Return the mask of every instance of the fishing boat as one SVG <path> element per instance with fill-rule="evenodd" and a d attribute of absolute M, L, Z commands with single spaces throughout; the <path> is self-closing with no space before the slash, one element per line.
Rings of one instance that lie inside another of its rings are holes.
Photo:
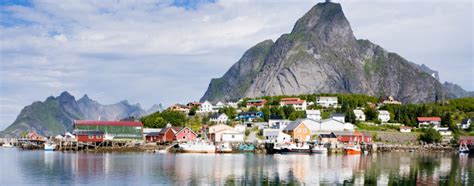
<path fill-rule="evenodd" d="M 114 136 L 110 134 L 106 133 L 104 136 L 104 140 L 110 141 L 114 139 Z"/>
<path fill-rule="evenodd" d="M 309 145 L 307 144 L 297 144 L 293 143 L 285 146 L 281 146 L 281 153 L 310 153 L 311 151 L 311 149 Z"/>
<path fill-rule="evenodd" d="M 179 144 L 179 150 L 180 152 L 189 153 L 215 153 L 216 151 L 216 146 L 212 144 L 209 142 L 189 142 L 187 143 Z"/>
<path fill-rule="evenodd" d="M 232 152 L 232 148 L 229 143 L 223 143 L 219 145 L 216 148 L 216 152 L 221 153 L 230 153 Z"/>
<path fill-rule="evenodd" d="M 344 152 L 347 154 L 361 154 L 361 149 L 359 145 L 349 145 L 344 147 L 343 148 Z"/>
<path fill-rule="evenodd" d="M 461 143 L 459 147 L 459 153 L 469 153 L 470 151 L 470 150 L 467 146 L 466 144 Z"/>
<path fill-rule="evenodd" d="M 328 150 L 327 148 L 322 145 L 315 145 L 311 150 L 312 153 L 319 154 L 327 154 Z"/>
<path fill-rule="evenodd" d="M 55 144 L 51 142 L 47 142 L 46 144 L 45 142 L 44 149 L 46 151 L 54 151 L 56 148 L 56 144 Z"/>
<path fill-rule="evenodd" d="M 1 145 L 3 146 L 1 147 L 7 148 L 11 148 L 15 146 L 11 143 L 5 143 Z"/>
<path fill-rule="evenodd" d="M 239 150 L 242 152 L 253 152 L 255 149 L 255 145 L 251 144 L 240 144 L 239 146 Z"/>

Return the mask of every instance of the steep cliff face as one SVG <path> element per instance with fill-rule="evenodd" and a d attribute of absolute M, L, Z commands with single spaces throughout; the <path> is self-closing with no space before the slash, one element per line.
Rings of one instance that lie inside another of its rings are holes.
<path fill-rule="evenodd" d="M 236 95 L 232 97 L 257 97 L 267 95 L 289 95 L 319 93 L 354 93 L 378 96 L 387 95 L 392 95 L 404 102 L 435 102 L 444 96 L 442 85 L 436 79 L 397 54 L 388 52 L 381 47 L 366 40 L 357 40 L 354 36 L 349 23 L 344 15 L 340 4 L 328 2 L 317 4 L 307 13 L 297 21 L 291 33 L 282 35 L 271 47 L 264 59 L 261 69 L 254 78 L 246 76 L 232 76 L 232 80 L 225 75 L 218 80 L 223 84 L 230 81 L 237 81 L 241 78 L 246 78 L 246 82 L 252 82 L 242 96 Z M 225 93 L 245 88 L 234 84 L 223 86 L 216 85 L 212 83 L 202 100 L 228 100 Z M 221 94 L 224 96 L 211 96 Z M 208 94 L 212 90 L 213 94 Z"/>
<path fill-rule="evenodd" d="M 24 131 L 29 132 L 35 132 L 39 134 L 48 136 L 60 134 L 72 130 L 73 121 L 78 119 L 105 120 L 120 120 L 124 118 L 133 117 L 137 118 L 147 114 L 138 104 L 134 105 L 129 104 L 127 101 L 122 101 L 118 103 L 109 105 L 103 105 L 91 99 L 86 95 L 77 101 L 72 95 L 67 92 L 63 92 L 57 97 L 50 96 L 43 102 L 39 101 L 35 102 L 30 105 L 25 107 L 17 117 L 13 124 L 0 133 L 1 136 L 13 137 L 18 136 Z"/>

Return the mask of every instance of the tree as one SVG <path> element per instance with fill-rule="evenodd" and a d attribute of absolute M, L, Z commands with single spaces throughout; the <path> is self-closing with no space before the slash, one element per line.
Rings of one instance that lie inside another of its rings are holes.
<path fill-rule="evenodd" d="M 286 118 L 290 118 L 289 117 L 293 112 L 295 112 L 295 110 L 293 106 L 291 105 L 285 105 L 287 106 L 283 106 L 283 109 L 282 107 L 284 113 L 286 117 Z"/>
<path fill-rule="evenodd" d="M 202 120 L 201 116 L 193 116 L 195 117 L 190 117 L 187 122 L 186 126 L 190 128 L 191 130 L 195 131 L 199 131 L 202 127 Z"/>
<path fill-rule="evenodd" d="M 264 118 L 263 116 L 264 121 L 268 121 L 269 119 L 270 114 L 270 110 L 268 106 L 266 106 L 262 108 L 259 110 L 263 112 L 263 114 Z"/>
<path fill-rule="evenodd" d="M 224 107 L 219 109 L 219 113 L 225 113 L 228 117 L 229 118 L 233 119 L 236 118 L 237 114 L 237 112 L 235 108 L 231 107 Z"/>
<path fill-rule="evenodd" d="M 197 110 L 198 110 L 198 106 L 194 105 L 190 110 L 189 112 L 189 116 L 194 116 L 195 115 Z"/>
<path fill-rule="evenodd" d="M 251 106 L 253 107 L 250 107 L 248 111 L 251 112 L 257 112 L 258 110 L 255 106 Z"/>
<path fill-rule="evenodd" d="M 294 111 L 296 112 L 292 112 L 288 118 L 288 119 L 293 121 L 300 118 L 304 118 L 305 116 L 305 112 L 303 111 Z"/>
<path fill-rule="evenodd" d="M 174 126 L 183 126 L 185 123 L 187 119 L 186 120 L 186 115 L 178 111 L 164 110 L 166 111 L 160 112 L 156 112 L 147 116 L 141 118 L 140 120 L 144 125 L 145 127 L 154 128 L 162 128 L 166 126 L 166 124 L 170 123 Z"/>
<path fill-rule="evenodd" d="M 377 112 L 374 108 L 368 107 L 367 106 L 365 110 L 366 120 L 369 121 L 374 121 L 378 119 L 377 116 L 378 118 L 378 114 Z"/>
<path fill-rule="evenodd" d="M 442 137 L 440 133 L 434 129 L 432 128 L 427 128 L 429 129 L 424 129 L 424 131 L 420 136 L 420 140 L 427 143 L 432 143 L 436 142 L 437 143 L 441 141 Z"/>
<path fill-rule="evenodd" d="M 345 113 L 345 121 L 350 123 L 354 123 L 355 125 L 356 121 L 356 117 L 353 111 L 354 110 L 347 110 Z"/>

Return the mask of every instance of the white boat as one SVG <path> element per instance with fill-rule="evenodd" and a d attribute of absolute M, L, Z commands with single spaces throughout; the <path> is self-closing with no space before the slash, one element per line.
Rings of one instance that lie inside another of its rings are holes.
<path fill-rule="evenodd" d="M 216 148 L 216 152 L 221 153 L 230 153 L 232 152 L 232 148 L 229 143 L 223 143 L 219 145 Z"/>
<path fill-rule="evenodd" d="M 326 154 L 328 151 L 328 149 L 322 145 L 315 145 L 311 150 L 312 153 L 321 154 Z"/>
<path fill-rule="evenodd" d="M 187 143 L 179 144 L 179 149 L 181 152 L 190 153 L 215 153 L 216 151 L 216 146 L 212 144 L 209 142 L 189 142 Z"/>
<path fill-rule="evenodd" d="M 46 144 L 45 142 L 44 149 L 46 151 L 54 151 L 56 148 L 56 144 L 55 144 L 51 142 L 47 142 Z"/>
<path fill-rule="evenodd" d="M 281 153 L 310 153 L 311 151 L 311 149 L 309 145 L 305 143 L 301 144 L 297 144 L 293 143 L 285 146 L 281 146 Z"/>
<path fill-rule="evenodd" d="M 113 140 L 114 136 L 110 134 L 105 134 L 104 136 L 104 140 Z"/>
<path fill-rule="evenodd" d="M 3 146 L 1 147 L 7 148 L 11 148 L 15 146 L 11 143 L 5 143 L 1 145 Z"/>
<path fill-rule="evenodd" d="M 467 146 L 466 144 L 460 144 L 459 151 L 459 153 L 469 153 L 470 151 L 470 150 Z"/>

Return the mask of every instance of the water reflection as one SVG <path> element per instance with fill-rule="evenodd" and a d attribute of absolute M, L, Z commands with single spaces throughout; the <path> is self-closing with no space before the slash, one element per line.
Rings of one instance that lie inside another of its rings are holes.
<path fill-rule="evenodd" d="M 442 185 L 446 184 L 459 185 L 474 185 L 474 158 L 465 155 L 426 153 L 382 153 L 371 155 L 265 155 L 243 154 L 158 154 L 136 153 L 121 154 L 69 153 L 34 151 L 8 151 L 0 150 L 2 167 L 9 167 L 10 171 L 0 175 L 0 183 L 17 184 L 121 184 L 131 184 L 135 185 L 148 184 L 239 184 L 260 185 L 284 183 L 289 184 L 363 184 L 396 185 L 413 184 Z"/>

